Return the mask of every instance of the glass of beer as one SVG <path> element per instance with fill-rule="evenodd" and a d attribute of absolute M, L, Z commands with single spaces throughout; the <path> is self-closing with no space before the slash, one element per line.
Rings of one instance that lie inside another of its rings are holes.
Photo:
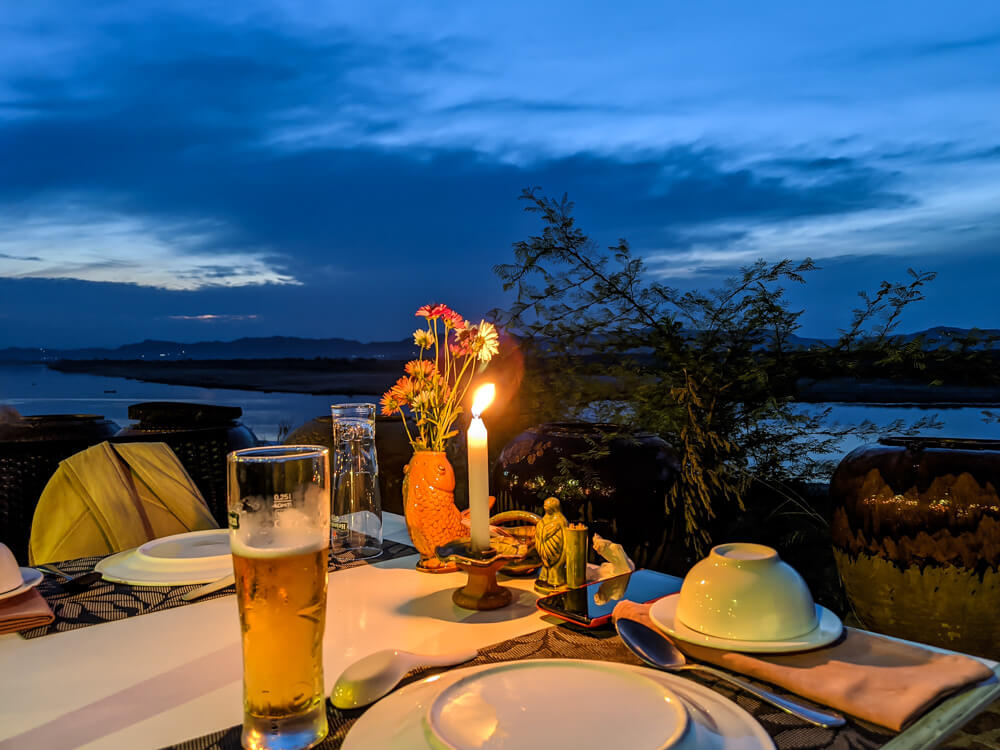
<path fill-rule="evenodd" d="M 322 647 L 325 626 L 330 500 L 328 448 L 316 446 L 275 446 L 235 451 L 228 456 L 228 511 L 236 590 L 241 624 L 244 673 L 244 718 L 241 745 L 249 750 L 287 750 L 313 747 L 327 735 Z"/>

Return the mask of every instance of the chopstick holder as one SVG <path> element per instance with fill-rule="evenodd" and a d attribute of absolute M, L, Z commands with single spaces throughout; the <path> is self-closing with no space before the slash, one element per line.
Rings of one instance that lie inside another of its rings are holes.
<path fill-rule="evenodd" d="M 946 654 L 852 628 L 845 628 L 845 635 L 833 645 L 810 651 L 787 654 L 749 654 L 715 649 L 670 639 L 688 657 L 779 686 L 795 694 L 898 732 L 943 698 L 972 685 L 996 677 L 987 666 L 973 658 L 957 654 Z M 616 606 L 612 617 L 635 619 L 661 632 L 648 615 L 650 605 L 623 601 Z"/>

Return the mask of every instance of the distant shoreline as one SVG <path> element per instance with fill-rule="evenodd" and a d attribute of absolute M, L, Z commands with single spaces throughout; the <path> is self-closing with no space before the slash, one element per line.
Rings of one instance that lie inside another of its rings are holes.
<path fill-rule="evenodd" d="M 402 375 L 404 361 L 378 358 L 317 359 L 256 359 L 157 361 L 131 360 L 62 360 L 42 363 L 51 369 L 62 372 L 91 374 L 172 385 L 257 391 L 347 396 L 382 394 Z M 797 401 L 803 403 L 842 403 L 926 406 L 981 406 L 985 408 L 1000 406 L 1000 388 L 977 386 L 931 386 L 918 382 L 905 383 L 883 380 L 857 381 L 846 377 L 819 381 L 800 381 Z"/>
<path fill-rule="evenodd" d="M 315 395 L 344 395 L 348 396 L 382 394 L 395 382 L 402 372 L 404 362 L 380 359 L 327 360 L 269 359 L 265 360 L 194 360 L 159 362 L 149 362 L 138 360 L 64 360 L 43 363 L 50 369 L 61 372 L 89 374 L 171 385 L 269 392 L 296 393 Z"/>

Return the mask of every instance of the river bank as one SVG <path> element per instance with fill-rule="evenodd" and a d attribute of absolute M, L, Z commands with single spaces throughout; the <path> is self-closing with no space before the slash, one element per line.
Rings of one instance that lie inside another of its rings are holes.
<path fill-rule="evenodd" d="M 383 359 L 239 359 L 235 360 L 191 360 L 156 362 L 136 360 L 62 360 L 46 364 L 50 369 L 65 373 L 89 374 L 163 384 L 207 388 L 221 388 L 265 392 L 297 393 L 315 395 L 367 395 L 383 393 L 397 380 L 403 369 L 403 362 Z"/>
<path fill-rule="evenodd" d="M 225 388 L 265 392 L 298 393 L 316 395 L 367 395 L 384 393 L 402 373 L 404 361 L 378 358 L 332 359 L 254 359 L 155 361 L 133 360 L 61 360 L 44 364 L 51 369 L 66 373 L 90 374 L 164 384 L 208 388 Z M 1000 388 L 987 386 L 930 385 L 919 381 L 859 380 L 847 378 L 832 378 L 825 380 L 800 380 L 796 401 L 803 403 L 829 403 L 860 404 L 1000 406 Z"/>

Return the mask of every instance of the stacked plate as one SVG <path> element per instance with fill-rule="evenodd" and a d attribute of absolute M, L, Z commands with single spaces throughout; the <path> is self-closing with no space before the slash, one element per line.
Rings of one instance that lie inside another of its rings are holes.
<path fill-rule="evenodd" d="M 542 659 L 458 669 L 404 687 L 380 701 L 362 715 L 345 738 L 343 750 L 393 746 L 427 750 L 550 750 L 554 747 L 619 747 L 640 750 L 691 750 L 711 748 L 722 750 L 773 750 L 773 744 L 761 725 L 735 703 L 696 683 L 675 676 L 628 665 L 582 660 Z"/>
<path fill-rule="evenodd" d="M 232 573 L 232 559 L 230 549 L 229 532 L 223 528 L 174 535 L 153 540 L 137 548 L 114 554 L 98 562 L 95 568 L 107 580 L 135 585 L 158 586 L 177 586 L 210 582 Z"/>

